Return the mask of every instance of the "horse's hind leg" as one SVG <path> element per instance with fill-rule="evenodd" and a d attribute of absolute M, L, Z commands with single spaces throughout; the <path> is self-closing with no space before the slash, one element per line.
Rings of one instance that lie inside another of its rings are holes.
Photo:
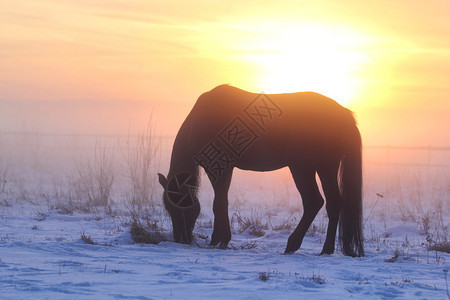
<path fill-rule="evenodd" d="M 317 214 L 323 205 L 324 201 L 319 191 L 315 177 L 315 170 L 311 168 L 307 169 L 296 168 L 290 167 L 291 172 L 298 190 L 301 194 L 304 211 L 302 218 L 294 231 L 290 236 L 285 250 L 285 254 L 289 254 L 293 253 L 299 249 L 303 239 L 309 227 Z"/>
<path fill-rule="evenodd" d="M 232 173 L 232 169 L 226 172 L 223 176 L 219 177 L 214 180 L 211 180 L 215 195 L 213 204 L 214 220 L 214 227 L 212 236 L 210 244 L 214 246 L 220 243 L 219 248 L 226 249 L 228 244 L 231 239 L 231 233 L 229 221 L 228 210 L 228 192 L 231 182 Z"/>
<path fill-rule="evenodd" d="M 326 238 L 321 254 L 333 254 L 335 249 L 336 230 L 338 225 L 339 217 L 341 206 L 341 196 L 337 179 L 338 170 L 339 166 L 339 161 L 337 164 L 328 168 L 319 169 L 318 174 L 321 180 L 322 186 L 326 200 L 326 208 L 329 220 Z"/>

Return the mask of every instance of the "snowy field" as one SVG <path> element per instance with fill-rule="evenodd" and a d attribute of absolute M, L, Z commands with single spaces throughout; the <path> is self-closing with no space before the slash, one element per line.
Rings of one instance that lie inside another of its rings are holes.
<path fill-rule="evenodd" d="M 171 242 L 171 221 L 160 205 L 162 188 L 155 186 L 148 192 L 149 202 L 140 206 L 131 204 L 126 179 L 133 180 L 125 165 L 117 166 L 107 207 L 93 205 L 92 201 L 99 186 L 109 181 L 96 172 L 102 168 L 112 172 L 107 151 L 97 151 L 91 160 L 74 159 L 76 168 L 64 167 L 44 156 L 47 151 L 41 150 L 39 157 L 31 146 L 33 155 L 22 154 L 19 158 L 13 148 L 0 165 L 0 299 L 172 299 L 348 299 L 449 299 L 450 264 L 449 243 L 449 169 L 393 168 L 365 165 L 364 231 L 366 256 L 362 258 L 344 257 L 338 249 L 335 254 L 319 256 L 325 237 L 327 221 L 326 212 L 322 209 L 309 231 L 299 251 L 292 255 L 283 255 L 288 236 L 301 218 L 302 208 L 300 199 L 286 170 L 276 173 L 254 173 L 236 172 L 230 193 L 230 216 L 233 236 L 228 250 L 207 247 L 212 230 L 211 189 L 205 179 L 202 183 L 200 201 L 203 209 L 194 231 L 197 240 L 191 245 L 182 245 Z M 138 220 L 149 232 L 160 235 L 164 241 L 157 244 L 135 243 L 130 231 L 133 218 Z M 168 161 L 162 157 L 161 172 L 167 172 Z M 83 171 L 91 168 L 95 171 L 90 174 Z"/>
<path fill-rule="evenodd" d="M 1 208 L 0 248 L 0 286 L 2 299 L 59 298 L 128 298 L 133 299 L 200 298 L 210 299 L 221 298 L 255 299 L 294 298 L 335 299 L 354 298 L 447 299 L 445 271 L 450 268 L 450 254 L 427 250 L 426 239 L 417 223 L 401 221 L 399 217 L 388 221 L 378 220 L 371 223 L 374 228 L 366 230 L 366 258 L 349 258 L 337 253 L 333 255 L 319 256 L 324 238 L 322 230 L 310 231 L 301 248 L 295 255 L 282 255 L 290 230 L 274 230 L 276 220 L 286 219 L 291 213 L 282 209 L 271 215 L 272 225 L 266 226 L 262 237 L 255 236 L 251 227 L 240 233 L 239 226 L 234 225 L 235 231 L 229 250 L 210 249 L 205 238 L 211 234 L 211 228 L 207 224 L 211 218 L 204 215 L 199 221 L 200 227 L 195 230 L 197 237 L 196 243 L 190 246 L 166 242 L 155 245 L 136 244 L 132 241 L 125 214 L 62 214 L 55 210 L 46 211 L 45 207 L 27 204 Z M 94 245 L 82 240 L 82 234 L 91 240 Z M 262 216 L 262 222 L 268 222 L 268 216 Z M 315 226 L 320 227 L 320 219 Z"/>

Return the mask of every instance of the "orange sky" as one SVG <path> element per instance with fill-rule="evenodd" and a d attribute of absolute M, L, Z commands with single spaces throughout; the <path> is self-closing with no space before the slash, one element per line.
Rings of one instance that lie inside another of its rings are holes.
<path fill-rule="evenodd" d="M 103 1 L 69 0 L 10 1 L 0 0 L 0 109 L 0 130 L 10 130 L 24 121 L 45 131 L 117 132 L 126 129 L 130 120 L 140 122 L 149 116 L 151 107 L 155 112 L 155 123 L 169 133 L 173 135 L 200 93 L 224 82 L 255 92 L 285 92 L 313 90 L 331 97 L 356 111 L 362 131 L 370 144 L 431 144 L 450 145 L 450 29 L 450 1 L 280 1 Z"/>

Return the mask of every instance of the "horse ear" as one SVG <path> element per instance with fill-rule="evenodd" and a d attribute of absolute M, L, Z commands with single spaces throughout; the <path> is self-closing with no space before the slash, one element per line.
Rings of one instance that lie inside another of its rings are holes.
<path fill-rule="evenodd" d="M 162 188 L 166 188 L 167 184 L 167 178 L 166 180 L 165 176 L 160 173 L 158 173 L 159 183 L 164 187 Z"/>

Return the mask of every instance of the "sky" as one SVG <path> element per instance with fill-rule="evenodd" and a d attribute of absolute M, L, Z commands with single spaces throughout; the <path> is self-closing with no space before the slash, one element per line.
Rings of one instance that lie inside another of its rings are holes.
<path fill-rule="evenodd" d="M 141 124 L 151 116 L 165 134 L 174 134 L 200 94 L 220 84 L 227 83 L 253 92 L 276 93 L 282 92 L 315 91 L 333 98 L 356 112 L 360 127 L 367 144 L 450 145 L 450 81 L 450 1 L 319 1 L 150 1 L 146 0 L 120 1 L 55 0 L 13 1 L 0 0 L 0 130 L 9 131 L 26 126 L 45 132 L 122 133 L 129 129 L 130 123 Z"/>

